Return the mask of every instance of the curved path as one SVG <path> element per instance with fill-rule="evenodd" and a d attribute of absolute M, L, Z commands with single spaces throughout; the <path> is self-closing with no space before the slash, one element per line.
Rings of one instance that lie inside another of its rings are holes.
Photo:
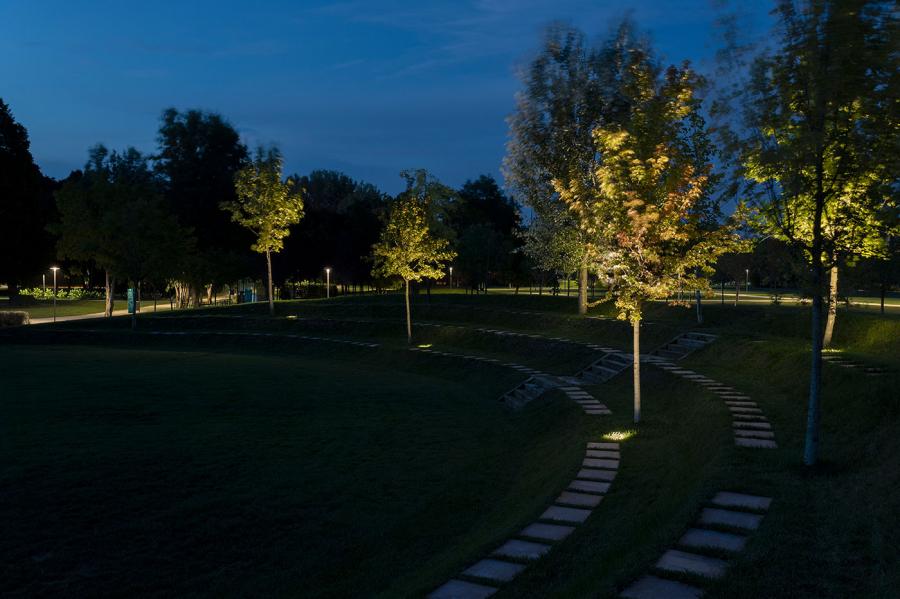
<path fill-rule="evenodd" d="M 771 498 L 728 492 L 719 492 L 711 499 L 708 507 L 703 507 L 694 526 L 688 529 L 676 543 L 677 548 L 667 550 L 654 565 L 655 574 L 644 576 L 623 590 L 619 596 L 629 599 L 698 599 L 704 592 L 700 585 L 707 579 L 715 580 L 724 577 L 729 563 L 719 556 L 723 554 L 733 555 L 743 550 L 751 533 L 759 527 L 771 503 Z M 691 578 L 691 584 L 684 582 L 685 578 Z"/>
<path fill-rule="evenodd" d="M 585 522 L 604 497 L 616 475 L 620 460 L 619 443 L 594 443 L 587 443 L 586 453 L 582 466 L 576 477 L 539 518 L 502 544 L 489 555 L 465 569 L 458 577 L 452 579 L 428 595 L 429 599 L 479 599 L 491 596 L 504 584 L 512 580 L 532 563 L 550 552 L 556 543 L 564 541 L 581 523 Z"/>

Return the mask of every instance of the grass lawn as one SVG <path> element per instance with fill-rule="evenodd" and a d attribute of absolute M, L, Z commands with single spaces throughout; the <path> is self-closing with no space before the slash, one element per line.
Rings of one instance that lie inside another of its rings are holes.
<path fill-rule="evenodd" d="M 274 320 L 258 305 L 141 317 L 136 335 L 125 320 L 84 323 L 22 329 L 0 336 L 0 377 L 13 392 L 0 403 L 0 514 L 12 529 L 0 539 L 0 594 L 243 594 L 287 596 L 420 596 L 470 565 L 535 518 L 577 472 L 586 440 L 600 440 L 605 432 L 632 429 L 630 376 L 587 388 L 613 410 L 613 417 L 587 418 L 556 390 L 517 413 L 503 408 L 495 398 L 522 378 L 506 368 L 406 351 L 400 297 L 394 296 L 349 297 L 280 303 Z M 834 349 L 890 371 L 880 378 L 826 364 L 821 465 L 809 472 L 801 464 L 808 368 L 808 307 L 760 305 L 722 306 L 708 301 L 701 326 L 690 309 L 650 304 L 641 338 L 646 351 L 688 329 L 720 334 L 717 343 L 686 358 L 685 365 L 753 396 L 773 423 L 779 450 L 735 449 L 726 405 L 701 387 L 648 366 L 644 367 L 644 420 L 622 447 L 620 474 L 598 509 L 572 536 L 499 592 L 498 597 L 610 597 L 651 567 L 694 520 L 699 509 L 716 491 L 729 490 L 772 496 L 773 506 L 722 582 L 706 586 L 709 597 L 895 597 L 900 579 L 900 318 L 846 311 L 838 315 Z M 570 375 L 594 357 L 582 347 L 548 339 L 560 337 L 630 349 L 630 326 L 609 318 L 608 307 L 578 318 L 573 297 L 438 294 L 414 299 L 414 319 L 444 326 L 418 326 L 415 341 L 443 351 L 492 356 Z M 146 335 L 153 331 L 264 331 L 376 342 L 373 349 L 273 338 Z M 483 333 L 479 326 L 541 334 L 537 339 Z M 50 391 L 47 372 L 60 381 Z"/>
<path fill-rule="evenodd" d="M 363 350 L 333 350 L 300 356 L 174 348 L 135 349 L 56 345 L 0 348 L 0 378 L 8 391 L 0 405 L 0 516 L 5 524 L 0 540 L 0 594 L 7 596 L 62 595 L 227 594 L 336 597 L 359 594 L 413 595 L 453 572 L 461 556 L 477 553 L 541 510 L 583 451 L 584 421 L 571 403 L 541 401 L 520 412 L 510 412 L 495 400 L 515 379 L 498 368 L 420 363 L 419 357 L 372 358 Z"/>
<path fill-rule="evenodd" d="M 73 316 L 103 312 L 105 303 L 104 300 L 67 300 L 65 301 L 57 301 L 56 313 L 58 317 L 67 316 Z M 29 313 L 30 318 L 34 319 L 39 318 L 49 318 L 53 316 L 53 301 L 37 301 L 21 306 L 9 306 L 8 301 L 4 300 L 0 302 L 0 310 L 7 310 L 24 311 Z M 124 301 L 117 304 L 117 309 L 125 306 Z"/>

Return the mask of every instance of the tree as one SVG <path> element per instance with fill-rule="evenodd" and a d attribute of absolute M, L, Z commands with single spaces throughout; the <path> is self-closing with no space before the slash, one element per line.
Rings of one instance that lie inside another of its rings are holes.
<path fill-rule="evenodd" d="M 708 201 L 711 164 L 703 160 L 706 137 L 698 99 L 693 94 L 701 82 L 686 65 L 682 68 L 670 67 L 662 74 L 645 53 L 636 51 L 629 54 L 620 78 L 623 95 L 628 97 L 630 108 L 622 122 L 594 130 L 595 157 L 587 177 L 571 176 L 568 181 L 554 180 L 555 188 L 571 211 L 580 230 L 589 241 L 600 274 L 608 276 L 612 282 L 607 296 L 614 299 L 619 318 L 632 322 L 633 334 L 634 422 L 641 421 L 640 372 L 640 326 L 645 302 L 664 298 L 681 286 L 693 290 L 707 285 L 702 273 L 711 273 L 717 256 L 728 249 L 735 237 L 729 228 L 709 229 L 707 213 L 713 204 Z"/>
<path fill-rule="evenodd" d="M 301 195 L 293 190 L 293 182 L 282 180 L 283 159 L 276 148 L 265 150 L 259 147 L 253 162 L 242 169 L 235 176 L 236 200 L 221 203 L 222 209 L 231 213 L 233 221 L 248 229 L 256 235 L 256 242 L 250 247 L 253 251 L 265 254 L 267 266 L 269 313 L 274 316 L 274 295 L 271 254 L 279 252 L 283 248 L 284 240 L 290 233 L 290 226 L 296 224 L 302 218 L 303 202 Z"/>
<path fill-rule="evenodd" d="M 0 99 L 0 280 L 7 282 L 10 298 L 15 299 L 18 294 L 18 287 L 26 278 L 48 267 L 53 257 L 53 241 L 45 226 L 55 218 L 50 183 L 43 177 L 30 152 L 30 144 L 25 127 L 15 121 L 9 106 Z"/>
<path fill-rule="evenodd" d="M 176 287 L 185 291 L 178 295 L 188 304 L 198 305 L 200 299 L 200 290 L 205 284 L 211 292 L 212 285 L 233 281 L 245 275 L 251 262 L 247 247 L 251 244 L 249 234 L 234 222 L 220 208 L 220 203 L 235 201 L 234 175 L 248 162 L 248 152 L 235 128 L 218 114 L 196 110 L 182 112 L 171 107 L 163 112 L 158 135 L 158 150 L 154 158 L 156 171 L 165 184 L 165 196 L 181 225 L 192 229 L 196 238 L 196 250 L 193 255 L 184 257 L 186 280 L 178 281 Z"/>
<path fill-rule="evenodd" d="M 59 233 L 58 250 L 60 257 L 97 265 L 106 272 L 106 315 L 111 317 L 114 307 L 113 294 L 117 277 L 131 281 L 137 289 L 147 277 L 164 278 L 176 275 L 181 267 L 179 258 L 191 252 L 193 240 L 192 231 L 183 228 L 168 210 L 161 193 L 161 183 L 149 167 L 148 158 L 131 147 L 121 153 L 108 151 L 104 146 L 98 145 L 90 149 L 89 159 L 83 171 L 70 177 L 55 195 L 60 219 L 53 229 Z"/>
<path fill-rule="evenodd" d="M 519 199 L 533 210 L 541 230 L 534 238 L 542 240 L 537 249 L 545 245 L 574 250 L 564 261 L 576 260 L 579 274 L 578 310 L 581 315 L 587 312 L 587 275 L 591 256 L 580 228 L 574 225 L 553 184 L 554 179 L 567 188 L 570 177 L 584 177 L 589 170 L 594 155 L 593 130 L 603 124 L 617 121 L 626 106 L 616 94 L 615 67 L 629 51 L 639 47 L 626 20 L 620 27 L 611 41 L 599 50 L 588 47 L 581 31 L 557 23 L 546 30 L 542 51 L 522 74 L 524 89 L 517 97 L 516 110 L 509 119 L 510 135 L 504 167 L 504 177 Z M 559 243 L 547 239 L 557 235 L 568 239 Z M 576 245 L 570 244 L 574 235 Z"/>
<path fill-rule="evenodd" d="M 892 3 L 873 0 L 779 0 L 776 13 L 779 22 L 777 47 L 755 59 L 743 100 L 743 131 L 738 136 L 741 174 L 750 184 L 746 191 L 759 213 L 754 223 L 764 232 L 785 240 L 803 251 L 809 263 L 813 303 L 811 328 L 812 348 L 804 464 L 815 465 L 818 454 L 821 382 L 821 351 L 833 328 L 837 296 L 837 266 L 841 257 L 856 256 L 869 257 L 884 255 L 891 216 L 897 209 L 895 194 L 898 152 L 896 87 L 898 75 L 897 20 Z M 829 316 L 826 321 L 823 300 L 826 270 L 831 271 Z"/>
<path fill-rule="evenodd" d="M 384 277 L 399 277 L 403 280 L 406 313 L 407 339 L 411 342 L 412 334 L 409 284 L 427 279 L 437 279 L 443 276 L 445 264 L 455 257 L 455 252 L 449 249 L 449 241 L 434 235 L 429 224 L 428 211 L 428 197 L 415 194 L 414 182 L 410 182 L 408 192 L 394 202 L 379 241 L 373 247 L 374 266 L 373 275 Z"/>

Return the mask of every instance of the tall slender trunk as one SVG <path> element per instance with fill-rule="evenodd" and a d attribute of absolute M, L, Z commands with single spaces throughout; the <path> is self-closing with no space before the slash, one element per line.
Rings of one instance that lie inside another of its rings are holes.
<path fill-rule="evenodd" d="M 827 348 L 831 345 L 836 317 L 837 304 L 838 300 L 838 267 L 835 263 L 830 270 L 828 309 L 823 341 L 823 347 Z"/>
<path fill-rule="evenodd" d="M 405 279 L 405 301 L 406 315 L 407 335 L 408 343 L 411 343 L 412 339 L 411 318 L 410 304 L 409 281 Z"/>
<path fill-rule="evenodd" d="M 703 317 L 701 301 L 701 294 L 700 290 L 695 290 L 696 304 L 696 312 L 697 322 L 702 325 L 703 322 Z"/>
<path fill-rule="evenodd" d="M 634 398 L 634 413 L 633 417 L 634 423 L 639 423 L 641 418 L 641 394 L 640 371 L 640 318 L 632 318 L 633 332 L 633 376 Z"/>
<path fill-rule="evenodd" d="M 739 301 L 740 289 L 740 285 L 738 280 L 735 280 L 735 304 L 733 305 L 737 306 Z"/>
<path fill-rule="evenodd" d="M 885 309 L 886 283 L 882 282 L 880 290 L 880 311 L 881 315 L 884 315 Z"/>
<path fill-rule="evenodd" d="M 815 208 L 813 224 L 813 235 L 811 251 L 812 257 L 812 288 L 813 296 L 811 326 L 811 338 L 812 344 L 810 382 L 803 462 L 807 467 L 817 464 L 819 439 L 821 378 L 823 337 L 822 332 L 823 309 L 822 284 L 824 277 L 824 270 L 822 262 L 822 217 L 825 199 L 823 182 L 824 170 L 823 160 L 820 152 L 816 167 L 816 181 Z"/>
<path fill-rule="evenodd" d="M 273 285 L 272 269 L 271 258 L 271 251 L 266 251 L 267 266 L 268 284 L 268 296 L 269 310 L 270 316 L 274 316 L 274 308 Z"/>
<path fill-rule="evenodd" d="M 724 305 L 725 303 L 725 284 L 724 279 L 721 283 L 721 305 L 725 306 Z"/>
<path fill-rule="evenodd" d="M 111 317 L 114 309 L 114 298 L 113 296 L 115 284 L 115 278 L 110 276 L 109 270 L 105 270 L 105 306 L 104 315 L 107 317 Z"/>
<path fill-rule="evenodd" d="M 587 313 L 588 295 L 588 276 L 587 257 L 583 255 L 579 271 L 578 310 L 579 315 L 584 315 Z"/>

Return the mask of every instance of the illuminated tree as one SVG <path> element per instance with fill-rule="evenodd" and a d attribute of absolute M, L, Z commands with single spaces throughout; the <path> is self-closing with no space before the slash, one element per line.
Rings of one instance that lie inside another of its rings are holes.
<path fill-rule="evenodd" d="M 414 194 L 409 194 L 395 201 L 391 209 L 379 242 L 373 246 L 374 267 L 373 275 L 379 277 L 400 277 L 403 281 L 406 313 L 407 339 L 411 343 L 412 335 L 409 284 L 427 279 L 438 279 L 444 276 L 446 263 L 455 258 L 455 252 L 449 249 L 449 242 L 432 234 L 429 224 L 427 205 L 420 197 Z"/>
<path fill-rule="evenodd" d="M 897 21 L 893 3 L 873 0 L 780 0 L 777 7 L 779 46 L 754 62 L 744 101 L 744 132 L 739 145 L 743 176 L 752 184 L 747 191 L 757 208 L 756 225 L 765 232 L 793 244 L 804 252 L 810 265 L 813 298 L 811 372 L 804 461 L 809 466 L 817 461 L 820 412 L 821 372 L 821 350 L 833 330 L 837 296 L 837 268 L 840 258 L 883 256 L 897 209 L 896 190 L 900 142 L 897 135 L 897 78 L 900 71 L 896 49 Z M 829 318 L 824 322 L 825 270 L 831 270 Z"/>
<path fill-rule="evenodd" d="M 283 248 L 284 240 L 289 234 L 291 226 L 299 222 L 303 215 L 303 201 L 292 182 L 282 180 L 283 160 L 278 150 L 274 148 L 267 150 L 259 148 L 253 162 L 237 172 L 234 183 L 236 200 L 222 203 L 221 208 L 231 213 L 233 221 L 248 229 L 256 235 L 256 242 L 250 247 L 253 251 L 265 254 L 267 266 L 269 312 L 274 315 L 274 299 L 271 254 L 279 252 Z"/>
<path fill-rule="evenodd" d="M 612 280 L 607 297 L 614 300 L 620 319 L 631 321 L 633 334 L 634 422 L 640 421 L 640 326 L 645 302 L 664 298 L 679 288 L 702 289 L 708 284 L 702 274 L 711 274 L 717 256 L 731 247 L 736 238 L 729 228 L 710 229 L 709 223 L 712 204 L 709 198 L 710 166 L 708 159 L 709 146 L 699 112 L 701 103 L 693 95 L 699 81 L 687 66 L 660 71 L 644 53 L 632 52 L 623 66 L 621 91 L 631 106 L 621 125 L 596 128 L 593 135 L 596 153 L 586 177 L 572 176 L 568 182 L 554 180 L 555 189 L 572 213 L 580 231 L 588 241 L 600 274 Z"/>
<path fill-rule="evenodd" d="M 625 107 L 616 95 L 615 67 L 624 55 L 638 46 L 632 35 L 630 24 L 625 22 L 613 39 L 601 49 L 588 48 L 581 31 L 562 25 L 553 25 L 547 30 L 543 49 L 522 74 L 524 89 L 518 96 L 516 110 L 509 120 L 510 136 L 504 167 L 505 178 L 516 194 L 536 215 L 535 223 L 540 229 L 531 239 L 527 252 L 533 258 L 541 257 L 545 265 L 547 255 L 542 250 L 550 245 L 556 250 L 566 250 L 566 254 L 551 253 L 560 259 L 551 269 L 579 273 L 578 311 L 581 315 L 587 312 L 587 277 L 590 261 L 589 241 L 572 221 L 553 184 L 554 179 L 564 185 L 572 177 L 582 177 L 589 170 L 594 154 L 592 131 L 603 123 L 616 122 Z M 573 270 L 565 270 L 572 261 L 577 264 Z M 549 236 L 563 236 L 557 243 Z"/>

